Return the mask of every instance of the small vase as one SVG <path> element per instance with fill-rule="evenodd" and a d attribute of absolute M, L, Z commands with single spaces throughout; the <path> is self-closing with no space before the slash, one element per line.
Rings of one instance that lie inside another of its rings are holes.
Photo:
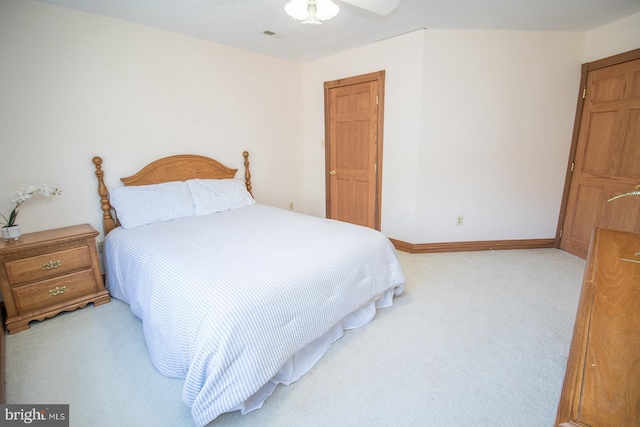
<path fill-rule="evenodd" d="M 7 227 L 3 227 L 0 229 L 2 234 L 2 238 L 6 241 L 18 241 L 22 233 L 21 234 L 20 226 L 16 225 L 15 226 Z"/>

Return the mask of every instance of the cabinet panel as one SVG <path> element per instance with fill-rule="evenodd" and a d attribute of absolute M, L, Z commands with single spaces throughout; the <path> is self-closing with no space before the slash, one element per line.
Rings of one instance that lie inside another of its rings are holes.
<path fill-rule="evenodd" d="M 84 246 L 67 250 L 54 252 L 43 255 L 12 261 L 6 263 L 6 269 L 9 280 L 12 285 L 38 280 L 63 274 L 83 268 L 91 267 L 91 260 L 88 246 Z"/>
<path fill-rule="evenodd" d="M 556 423 L 562 426 L 580 425 L 593 427 L 606 426 L 640 426 L 640 336 L 640 256 L 635 255 L 640 249 L 640 234 L 601 229 L 595 229 L 591 241 L 571 347 Z"/>
<path fill-rule="evenodd" d="M 31 311 L 51 306 L 96 292 L 97 288 L 92 269 L 83 271 L 14 288 L 13 291 L 14 298 L 18 311 L 22 313 Z"/>

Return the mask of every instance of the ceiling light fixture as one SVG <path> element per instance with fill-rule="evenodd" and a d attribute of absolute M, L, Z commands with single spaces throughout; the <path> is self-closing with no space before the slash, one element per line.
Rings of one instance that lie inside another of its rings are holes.
<path fill-rule="evenodd" d="M 337 15 L 339 11 L 339 7 L 330 0 L 290 0 L 285 6 L 286 13 L 293 18 L 299 20 L 304 24 L 309 24 L 322 25 L 321 21 L 330 19 Z"/>

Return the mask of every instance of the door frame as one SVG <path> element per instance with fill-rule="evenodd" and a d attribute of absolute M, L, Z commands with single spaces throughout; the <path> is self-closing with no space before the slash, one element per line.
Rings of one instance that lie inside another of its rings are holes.
<path fill-rule="evenodd" d="M 612 56 L 591 62 L 582 64 L 581 71 L 581 76 L 577 104 L 569 156 L 566 172 L 563 193 L 556 234 L 554 247 L 559 249 L 562 236 L 568 202 L 572 174 L 575 161 L 585 99 L 587 84 L 588 73 L 592 71 L 616 65 L 635 60 L 640 59 L 640 48 L 634 50 Z"/>
<path fill-rule="evenodd" d="M 330 219 L 331 205 L 331 191 L 329 169 L 330 171 L 330 148 L 332 143 L 330 135 L 330 100 L 329 91 L 334 88 L 369 82 L 373 81 L 377 81 L 378 91 L 377 131 L 376 154 L 376 176 L 375 214 L 375 229 L 381 231 L 381 221 L 382 177 L 384 114 L 385 74 L 385 70 L 381 70 L 376 72 L 325 82 L 324 83 L 324 104 L 325 126 L 325 193 L 326 217 Z"/>

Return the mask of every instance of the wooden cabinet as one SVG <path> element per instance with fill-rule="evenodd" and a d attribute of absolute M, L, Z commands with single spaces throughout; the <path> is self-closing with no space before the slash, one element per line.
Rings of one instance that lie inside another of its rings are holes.
<path fill-rule="evenodd" d="M 595 229 L 591 241 L 566 372 L 557 414 L 556 425 L 564 427 L 572 426 L 611 427 L 640 426 L 640 256 L 634 254 L 640 251 L 640 234 L 601 229 Z"/>
<path fill-rule="evenodd" d="M 30 328 L 28 323 L 33 320 L 43 320 L 64 311 L 69 311 L 85 306 L 92 301 L 95 306 L 110 302 L 110 297 L 104 286 L 100 270 L 95 238 L 100 233 L 87 224 L 21 235 L 19 242 L 0 242 L 0 288 L 7 312 L 6 324 L 10 334 Z"/>

